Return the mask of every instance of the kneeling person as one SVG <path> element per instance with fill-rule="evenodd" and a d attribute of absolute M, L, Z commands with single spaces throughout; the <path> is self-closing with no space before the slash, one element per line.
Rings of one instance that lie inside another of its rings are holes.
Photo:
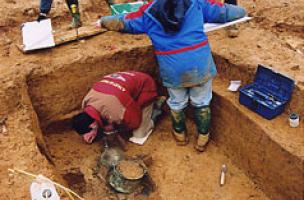
<path fill-rule="evenodd" d="M 102 80 L 94 84 L 93 88 L 88 93 L 85 97 L 82 103 L 83 112 L 73 117 L 72 122 L 72 126 L 79 134 L 83 135 L 83 139 L 91 144 L 98 134 L 98 129 L 104 132 L 113 132 L 117 131 L 118 127 L 124 127 L 125 129 L 133 131 L 133 137 L 142 138 L 144 137 L 152 131 L 154 126 L 154 121 L 159 113 L 160 107 L 156 108 L 153 103 L 156 99 L 157 95 L 156 85 L 153 79 L 148 75 L 144 73 L 133 71 L 126 72 L 119 72 L 105 76 L 104 76 Z M 153 113 L 153 106 L 158 112 Z"/>

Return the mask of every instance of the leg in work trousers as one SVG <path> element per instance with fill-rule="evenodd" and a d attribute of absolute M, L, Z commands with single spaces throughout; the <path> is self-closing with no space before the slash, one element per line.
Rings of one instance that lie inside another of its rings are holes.
<path fill-rule="evenodd" d="M 167 103 L 171 110 L 176 111 L 180 111 L 187 107 L 188 105 L 189 98 L 190 98 L 192 106 L 196 107 L 209 106 L 210 102 L 212 98 L 212 79 L 210 79 L 210 80 L 194 87 L 186 88 L 167 88 L 169 95 L 169 99 L 168 97 Z"/>
<path fill-rule="evenodd" d="M 40 3 L 40 12 L 48 14 L 51 9 L 52 4 L 53 0 L 41 0 Z M 78 8 L 78 0 L 66 0 L 66 5 L 67 3 L 69 10 L 72 4 L 76 4 Z"/>

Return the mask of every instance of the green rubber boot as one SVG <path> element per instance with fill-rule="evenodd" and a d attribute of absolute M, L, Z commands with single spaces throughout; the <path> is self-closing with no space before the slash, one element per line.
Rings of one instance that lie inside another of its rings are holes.
<path fill-rule="evenodd" d="M 74 28 L 78 28 L 82 26 L 82 23 L 80 17 L 80 13 L 78 12 L 73 14 L 72 15 L 72 22 L 71 26 Z"/>
<path fill-rule="evenodd" d="M 211 119 L 211 111 L 209 106 L 203 106 L 205 107 L 195 108 L 194 111 L 194 118 L 197 129 L 198 134 L 197 135 L 197 139 L 194 146 L 196 150 L 201 152 L 204 151 L 209 141 L 209 130 Z"/>
<path fill-rule="evenodd" d="M 188 136 L 187 136 L 185 120 L 185 114 L 183 110 L 179 111 L 175 111 L 171 110 L 171 117 L 173 130 L 172 132 L 175 140 L 177 144 L 178 145 L 183 146 L 187 144 L 188 144 L 189 140 Z"/>

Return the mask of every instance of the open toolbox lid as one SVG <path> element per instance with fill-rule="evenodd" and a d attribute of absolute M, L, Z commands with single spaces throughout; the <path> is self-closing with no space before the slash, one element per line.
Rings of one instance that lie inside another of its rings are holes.
<path fill-rule="evenodd" d="M 282 74 L 275 72 L 269 68 L 260 64 L 259 63 L 258 68 L 255 77 L 254 83 L 257 84 L 258 87 L 262 87 L 264 89 L 272 95 L 276 97 L 282 101 L 288 101 L 291 97 L 294 86 L 294 80 Z"/>

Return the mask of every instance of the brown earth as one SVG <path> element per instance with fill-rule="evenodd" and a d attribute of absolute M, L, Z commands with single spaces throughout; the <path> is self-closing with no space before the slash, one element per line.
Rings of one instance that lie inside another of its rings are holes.
<path fill-rule="evenodd" d="M 152 199 L 257 199 L 276 199 L 300 200 L 304 198 L 304 127 L 302 118 L 298 129 L 290 129 L 287 122 L 288 111 L 294 111 L 304 117 L 304 1 L 284 0 L 272 1 L 268 0 L 240 1 L 254 19 L 239 26 L 241 34 L 235 38 L 228 38 L 225 30 L 210 33 L 209 38 L 218 69 L 219 75 L 214 82 L 214 98 L 212 104 L 213 113 L 212 136 L 213 141 L 205 153 L 197 154 L 190 143 L 187 147 L 177 147 L 170 134 L 170 126 L 169 117 L 165 116 L 145 146 L 129 145 L 128 155 L 135 155 L 143 152 L 151 155 L 154 161 L 149 169 L 158 189 L 147 198 Z M 100 177 L 93 173 L 102 150 L 101 143 L 86 145 L 77 134 L 70 129 L 67 119 L 80 109 L 81 100 L 92 84 L 103 75 L 120 70 L 134 69 L 146 72 L 157 78 L 157 66 L 153 54 L 153 49 L 147 37 L 142 35 L 132 35 L 110 32 L 85 40 L 27 54 L 21 53 L 16 46 L 21 40 L 19 27 L 23 22 L 35 20 L 39 1 L 19 2 L 12 0 L 0 0 L 1 5 L 0 30 L 0 117 L 7 118 L 1 128 L 6 127 L 8 131 L 0 131 L 0 199 L 29 199 L 30 178 L 20 175 L 9 175 L 7 168 L 17 168 L 38 174 L 42 174 L 72 188 L 87 199 L 142 199 L 142 196 L 117 194 L 108 188 Z M 226 90 L 230 80 L 242 80 L 243 85 L 253 80 L 256 67 L 260 62 L 293 78 L 296 84 L 291 101 L 283 114 L 271 121 L 266 120 L 238 104 L 238 94 L 232 93 Z M 110 14 L 105 1 L 82 0 L 81 9 L 84 23 L 89 24 L 99 16 Z M 64 1 L 55 1 L 52 11 L 53 25 L 56 31 L 67 30 L 70 20 Z M 223 163 L 228 165 L 227 184 L 223 187 L 219 187 L 219 172 Z M 195 131 L 192 120 L 188 120 L 189 130 L 193 144 Z M 61 199 L 69 199 L 61 190 Z"/>

